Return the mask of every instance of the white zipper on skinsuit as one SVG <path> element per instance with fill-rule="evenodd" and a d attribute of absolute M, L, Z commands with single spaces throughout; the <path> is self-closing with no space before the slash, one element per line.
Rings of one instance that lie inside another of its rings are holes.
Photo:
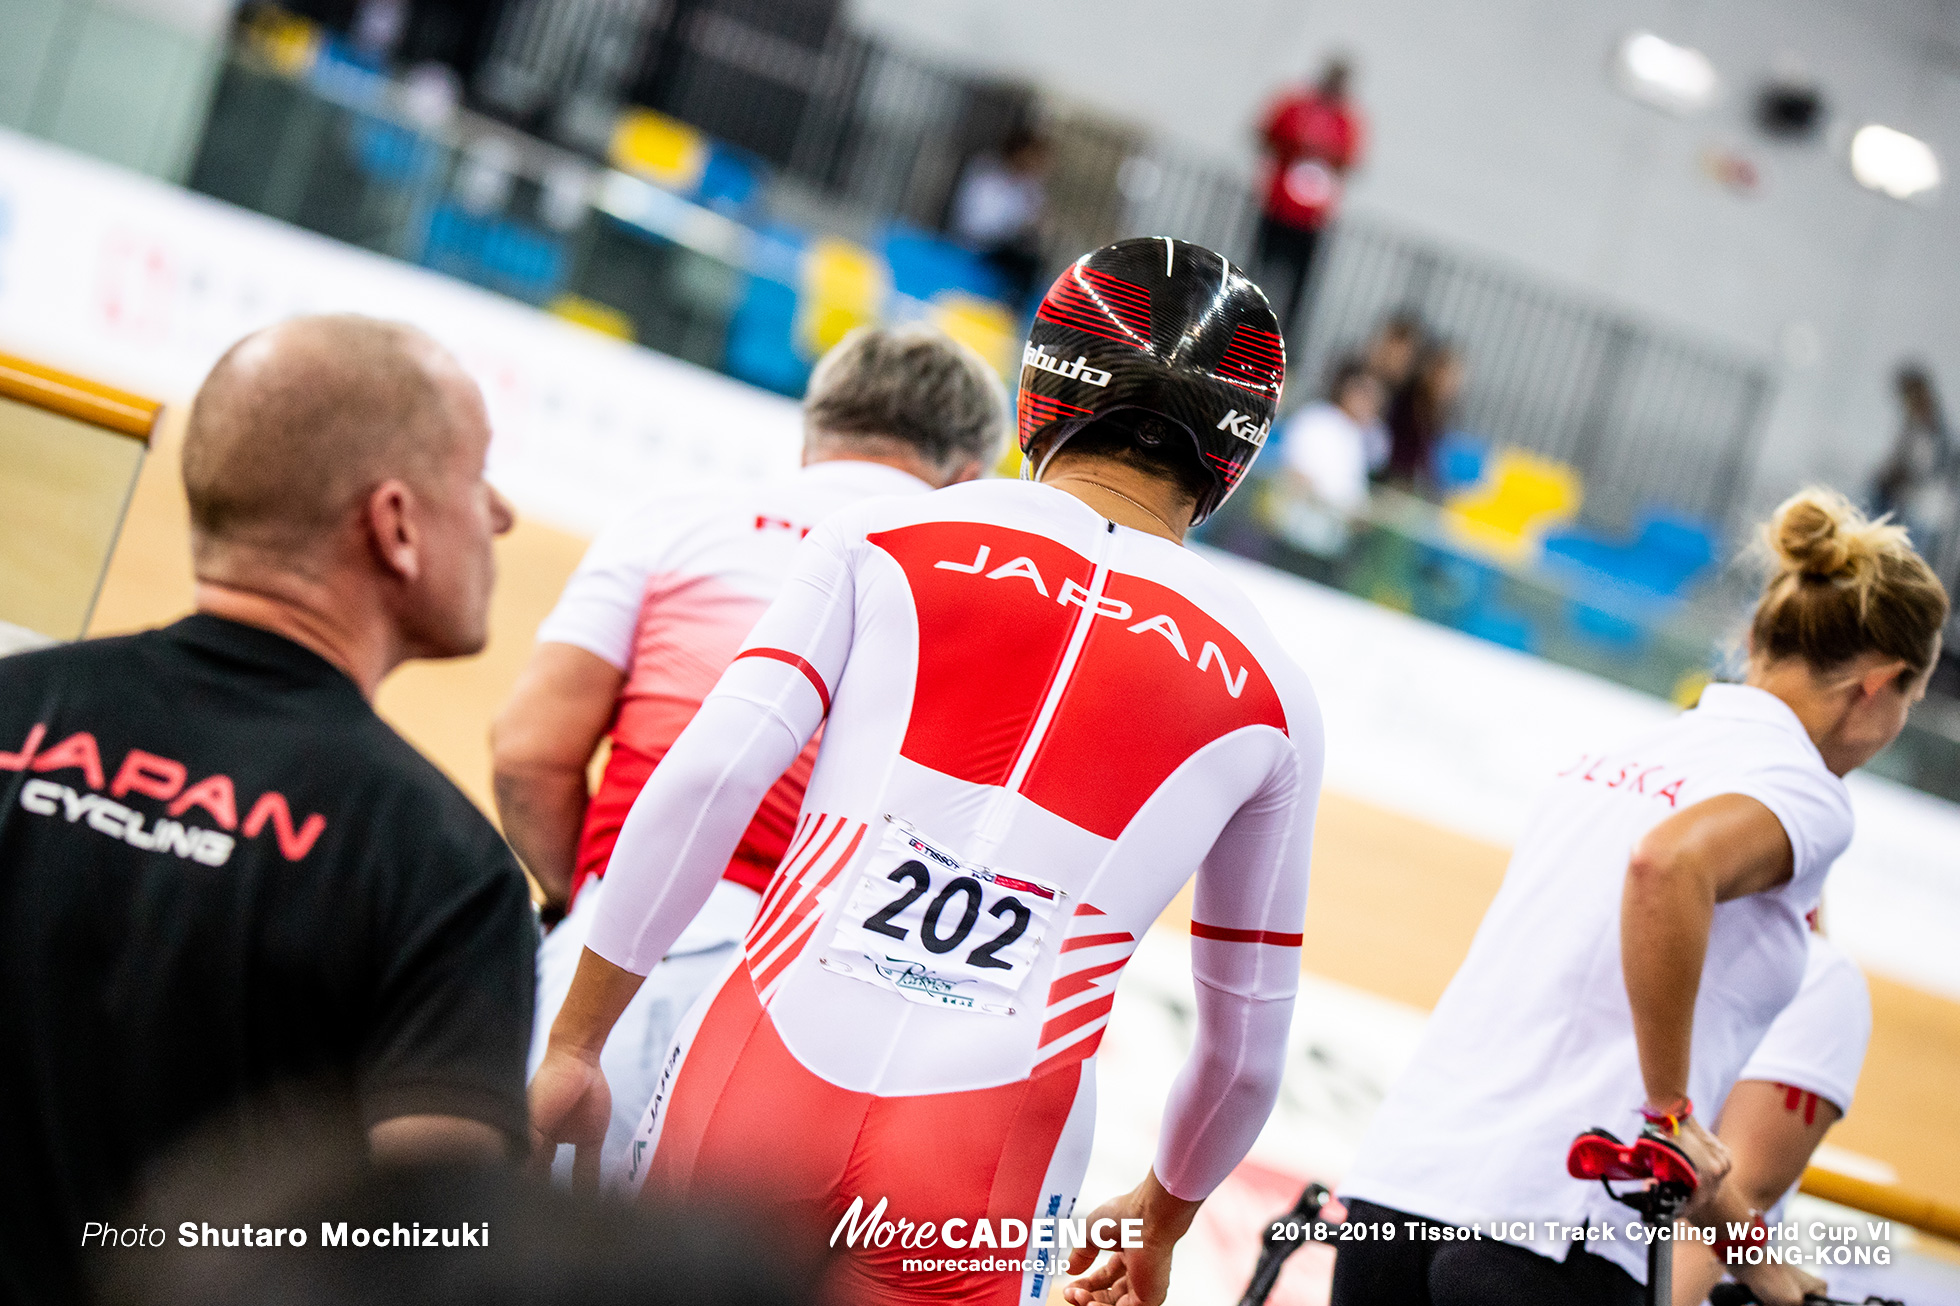
<path fill-rule="evenodd" d="M 1108 559 L 1114 544 L 1115 524 L 1106 520 L 1095 559 L 1095 568 L 1082 611 L 1071 633 L 1061 662 L 1053 676 L 1029 736 L 1018 755 L 1004 786 L 995 792 L 967 856 L 976 863 L 990 857 L 1006 833 L 1011 820 L 1013 801 L 1050 726 L 1096 617 L 1109 571 Z M 915 1016 L 926 1008 L 905 1002 L 887 1041 L 882 1058 L 870 1077 L 869 1093 L 882 1094 L 887 1076 Z"/>
<path fill-rule="evenodd" d="M 1092 579 L 1062 659 L 1054 673 L 1028 737 L 1000 791 L 996 795 L 977 836 L 976 856 L 990 853 L 1005 834 L 1012 807 L 1010 797 L 1018 793 L 1048 731 L 1095 620 L 1100 616 L 1099 609 L 1110 568 L 1109 559 L 1115 537 L 1115 524 L 1107 521 L 1099 539 Z"/>

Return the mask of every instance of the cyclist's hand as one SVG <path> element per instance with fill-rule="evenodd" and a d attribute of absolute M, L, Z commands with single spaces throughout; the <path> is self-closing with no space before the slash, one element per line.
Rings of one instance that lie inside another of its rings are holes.
<path fill-rule="evenodd" d="M 596 1059 L 589 1061 L 573 1053 L 549 1049 L 529 1087 L 533 1169 L 548 1174 L 558 1144 L 567 1143 L 576 1146 L 573 1174 L 573 1187 L 596 1192 L 600 1150 L 611 1117 L 610 1089 Z"/>
<path fill-rule="evenodd" d="M 1723 1181 L 1734 1163 L 1727 1145 L 1706 1130 L 1697 1119 L 1691 1116 L 1681 1122 L 1674 1140 L 1687 1155 L 1695 1167 L 1699 1182 L 1695 1193 L 1682 1213 L 1684 1218 L 1699 1220 L 1711 1207 Z"/>
<path fill-rule="evenodd" d="M 1766 1264 L 1735 1267 L 1731 1272 L 1749 1288 L 1764 1306 L 1802 1306 L 1806 1296 L 1824 1296 L 1828 1287 L 1827 1283 L 1797 1267 L 1781 1264 Z"/>
<path fill-rule="evenodd" d="M 1097 1220 L 1142 1220 L 1143 1246 L 1112 1250 L 1100 1264 L 1090 1269 L 1100 1252 L 1096 1247 L 1072 1248 L 1067 1265 L 1068 1273 L 1077 1277 L 1063 1289 L 1063 1298 L 1073 1306 L 1161 1306 L 1169 1292 L 1172 1254 L 1176 1242 L 1188 1228 L 1200 1203 L 1177 1198 L 1164 1189 L 1152 1171 L 1136 1190 L 1103 1204 L 1088 1216 L 1087 1227 L 1093 1229 Z"/>

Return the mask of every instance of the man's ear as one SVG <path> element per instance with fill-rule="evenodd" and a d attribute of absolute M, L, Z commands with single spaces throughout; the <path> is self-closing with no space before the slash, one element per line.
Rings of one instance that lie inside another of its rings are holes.
<path fill-rule="evenodd" d="M 364 506 L 364 521 L 370 546 L 383 570 L 401 580 L 412 583 L 420 577 L 419 533 L 412 519 L 413 490 L 399 478 L 382 481 L 371 491 Z"/>

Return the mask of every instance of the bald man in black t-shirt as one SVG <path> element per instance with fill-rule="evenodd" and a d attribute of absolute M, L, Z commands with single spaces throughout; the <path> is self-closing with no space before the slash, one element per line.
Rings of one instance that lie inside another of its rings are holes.
<path fill-rule="evenodd" d="M 77 1297 L 92 1221 L 111 1225 L 148 1164 L 200 1131 L 247 1141 L 324 1113 L 383 1160 L 498 1159 L 526 1137 L 523 1070 L 531 1017 L 536 921 L 522 873 L 492 826 L 460 792 L 372 711 L 381 679 L 405 659 L 473 654 L 485 643 L 494 536 L 510 528 L 511 510 L 482 477 L 490 431 L 480 395 L 450 355 L 411 328 L 354 317 L 296 319 L 243 340 L 219 362 L 197 396 L 185 438 L 183 473 L 192 516 L 197 614 L 160 630 L 0 659 L 0 1300 L 43 1301 Z"/>

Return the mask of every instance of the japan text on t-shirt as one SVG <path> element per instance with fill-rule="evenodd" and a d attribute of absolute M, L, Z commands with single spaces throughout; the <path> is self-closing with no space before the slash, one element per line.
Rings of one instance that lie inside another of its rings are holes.
<path fill-rule="evenodd" d="M 366 1127 L 401 1115 L 446 1114 L 485 1122 L 515 1141 L 526 1136 L 523 1063 L 529 1028 L 537 925 L 521 871 L 493 827 L 447 778 L 387 726 L 346 676 L 312 652 L 269 632 L 200 614 L 165 629 L 0 659 L 0 990 L 0 1152 L 0 1284 L 55 1296 L 84 1221 L 112 1219 L 142 1167 L 197 1130 L 276 1128 L 306 1105 L 358 1144 Z"/>
<path fill-rule="evenodd" d="M 1636 1133 L 1644 1092 L 1621 962 L 1620 906 L 1628 860 L 1640 837 L 1663 820 L 1717 795 L 1741 794 L 1761 802 L 1777 819 L 1793 847 L 1794 875 L 1780 887 L 1716 905 L 1695 1006 L 1689 1096 L 1698 1103 L 1719 1101 L 1802 981 L 1810 936 L 1804 917 L 1817 903 L 1827 871 L 1851 838 L 1852 816 L 1845 784 L 1829 771 L 1795 713 L 1776 696 L 1746 685 L 1714 685 L 1695 709 L 1633 744 L 1589 752 L 1566 763 L 1536 806 L 1469 954 L 1432 1016 L 1416 1055 L 1379 1110 L 1341 1191 L 1383 1205 L 1447 1222 L 1538 1221 L 1542 1226 L 1624 1225 L 1631 1213 L 1564 1172 L 1570 1139 L 1589 1126 Z M 1594 1242 L 1589 1247 L 1643 1278 L 1645 1254 L 1637 1244 Z M 1536 1249 L 1562 1260 L 1571 1243 L 1545 1237 Z"/>

